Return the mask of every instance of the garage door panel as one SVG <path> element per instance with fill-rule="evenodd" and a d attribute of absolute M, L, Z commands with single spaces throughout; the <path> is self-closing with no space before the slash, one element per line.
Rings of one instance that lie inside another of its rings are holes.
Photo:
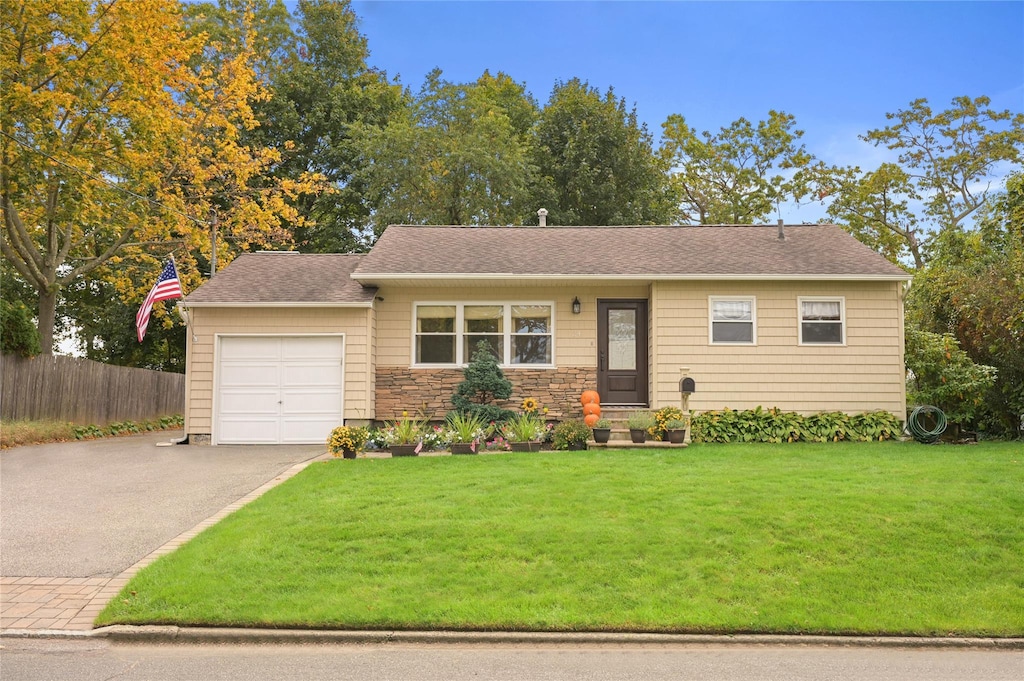
<path fill-rule="evenodd" d="M 331 415 L 340 419 L 342 400 L 341 390 L 331 392 L 290 390 L 283 393 L 282 406 L 281 412 L 283 416 L 291 417 L 300 416 L 304 414 Z"/>
<path fill-rule="evenodd" d="M 281 435 L 281 442 L 288 444 L 298 444 L 325 443 L 331 430 L 339 424 L 335 418 L 320 418 L 306 417 L 302 419 L 294 418 L 282 422 Z"/>
<path fill-rule="evenodd" d="M 222 337 L 221 342 L 221 355 L 225 358 L 229 357 L 234 360 L 243 360 L 264 359 L 271 360 L 275 362 L 280 358 L 281 346 L 279 339 L 274 337 L 266 337 L 255 336 L 251 337 Z"/>
<path fill-rule="evenodd" d="M 286 359 L 299 359 L 303 358 L 316 359 L 337 359 L 340 363 L 342 356 L 342 350 L 339 338 L 328 336 L 324 337 L 281 337 L 281 354 Z"/>
<path fill-rule="evenodd" d="M 231 389 L 239 387 L 265 387 L 276 388 L 279 384 L 279 365 L 275 362 L 255 362 L 247 363 L 234 360 L 222 363 L 220 383 L 223 389 Z"/>
<path fill-rule="evenodd" d="M 276 417 L 280 410 L 280 394 L 277 390 L 243 391 L 233 390 L 221 391 L 220 412 L 223 416 L 232 416 L 236 418 L 244 414 Z"/>
<path fill-rule="evenodd" d="M 286 387 L 323 386 L 338 387 L 341 382 L 341 366 L 337 363 L 329 364 L 287 364 L 282 367 L 281 376 L 281 385 Z"/>
<path fill-rule="evenodd" d="M 280 431 L 278 419 L 274 417 L 262 420 L 249 417 L 241 418 L 236 418 L 224 415 L 220 420 L 220 427 L 219 442 L 223 444 L 277 444 L 280 440 Z"/>

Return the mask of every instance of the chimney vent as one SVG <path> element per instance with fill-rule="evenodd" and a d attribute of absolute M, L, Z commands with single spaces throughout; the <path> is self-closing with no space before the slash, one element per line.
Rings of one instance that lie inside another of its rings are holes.
<path fill-rule="evenodd" d="M 781 219 L 779 219 L 777 225 L 778 223 L 778 240 L 785 240 L 784 225 L 784 221 Z"/>
<path fill-rule="evenodd" d="M 547 221 L 546 223 L 548 212 L 545 208 L 540 208 L 537 212 L 539 219 L 539 227 L 547 227 Z"/>

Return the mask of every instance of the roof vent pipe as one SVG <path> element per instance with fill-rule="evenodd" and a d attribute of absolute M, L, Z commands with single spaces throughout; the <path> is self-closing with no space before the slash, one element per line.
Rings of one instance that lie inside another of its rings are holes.
<path fill-rule="evenodd" d="M 778 219 L 777 226 L 778 224 L 778 238 L 780 241 L 785 240 L 784 223 L 783 219 Z"/>
<path fill-rule="evenodd" d="M 545 208 L 540 208 L 537 213 L 539 220 L 539 227 L 546 227 L 548 223 L 546 223 L 548 212 Z"/>

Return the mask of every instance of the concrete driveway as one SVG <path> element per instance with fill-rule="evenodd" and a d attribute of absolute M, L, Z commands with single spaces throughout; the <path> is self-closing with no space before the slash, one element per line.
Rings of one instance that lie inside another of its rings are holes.
<path fill-rule="evenodd" d="M 7 578 L 17 576 L 81 578 L 115 577 L 148 554 L 295 465 L 324 453 L 324 445 L 292 446 L 156 446 L 181 435 L 180 431 L 165 432 L 120 438 L 20 447 L 0 452 L 0 574 Z"/>

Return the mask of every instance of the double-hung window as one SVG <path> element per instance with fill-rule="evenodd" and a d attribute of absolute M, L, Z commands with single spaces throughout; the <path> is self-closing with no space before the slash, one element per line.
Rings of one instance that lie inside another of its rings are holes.
<path fill-rule="evenodd" d="M 756 301 L 754 297 L 736 296 L 738 297 L 712 296 L 709 299 L 709 316 L 710 320 L 709 339 L 711 344 L 756 344 Z"/>
<path fill-rule="evenodd" d="M 802 297 L 797 300 L 800 317 L 800 344 L 845 344 L 845 307 L 843 298 L 809 297 Z"/>
<path fill-rule="evenodd" d="M 464 365 L 469 363 L 481 342 L 485 343 L 501 364 L 507 366 L 553 366 L 553 305 L 549 303 L 419 303 L 414 306 L 414 364 L 422 366 L 433 365 Z"/>

